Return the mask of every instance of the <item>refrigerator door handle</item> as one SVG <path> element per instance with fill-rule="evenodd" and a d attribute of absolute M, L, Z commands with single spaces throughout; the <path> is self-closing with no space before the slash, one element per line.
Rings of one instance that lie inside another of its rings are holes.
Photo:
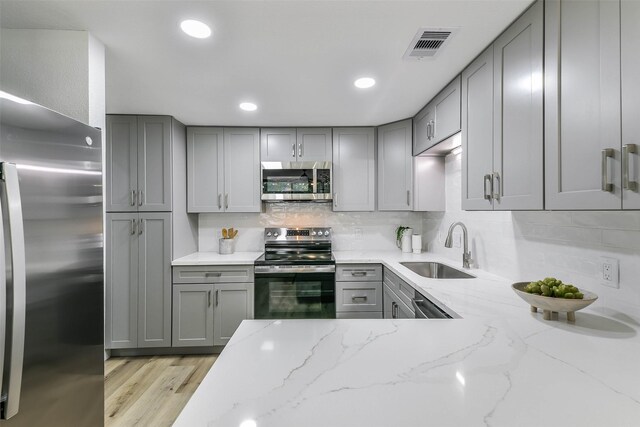
<path fill-rule="evenodd" d="M 26 270 L 25 247 L 22 210 L 22 206 L 16 165 L 4 162 L 0 166 L 1 175 L 5 185 L 9 228 L 11 235 L 11 258 L 12 262 L 13 302 L 11 344 L 9 359 L 8 378 L 5 382 L 7 385 L 5 406 L 3 412 L 3 419 L 9 419 L 18 413 L 22 379 L 24 352 L 25 328 L 26 294 Z"/>
<path fill-rule="evenodd" d="M 0 398 L 2 394 L 2 390 L 4 367 L 6 330 L 7 310 L 6 299 L 7 295 L 6 276 L 6 263 L 4 239 L 4 222 L 2 209 L 0 205 Z M 1 164 L 0 166 L 0 175 L 1 173 Z"/>

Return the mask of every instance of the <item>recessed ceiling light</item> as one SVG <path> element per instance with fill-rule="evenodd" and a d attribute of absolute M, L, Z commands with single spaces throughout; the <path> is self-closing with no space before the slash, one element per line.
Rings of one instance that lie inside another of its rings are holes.
<path fill-rule="evenodd" d="M 359 88 L 364 89 L 369 88 L 375 85 L 375 79 L 368 77 L 358 78 L 354 83 L 354 85 Z"/>
<path fill-rule="evenodd" d="M 211 34 L 211 30 L 209 26 L 200 21 L 194 20 L 183 20 L 180 25 L 181 29 L 188 35 L 195 38 L 208 38 Z"/>
<path fill-rule="evenodd" d="M 253 103 L 249 102 L 243 102 L 239 105 L 240 109 L 241 109 L 245 111 L 253 111 L 257 110 L 257 105 Z"/>

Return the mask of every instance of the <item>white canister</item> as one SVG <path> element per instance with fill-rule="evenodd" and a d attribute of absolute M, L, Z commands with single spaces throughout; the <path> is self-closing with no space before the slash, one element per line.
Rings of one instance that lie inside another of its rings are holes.
<path fill-rule="evenodd" d="M 422 252 L 422 235 L 418 234 L 413 234 L 412 237 L 412 243 L 413 253 L 414 253 L 418 254 Z"/>
<path fill-rule="evenodd" d="M 406 228 L 403 232 L 401 240 L 401 248 L 403 253 L 411 253 L 412 251 L 412 244 L 411 237 L 414 231 L 410 228 Z"/>

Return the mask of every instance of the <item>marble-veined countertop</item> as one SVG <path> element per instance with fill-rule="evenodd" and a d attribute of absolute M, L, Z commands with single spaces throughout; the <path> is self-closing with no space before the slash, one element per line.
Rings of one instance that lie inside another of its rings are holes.
<path fill-rule="evenodd" d="M 177 420 L 175 426 L 239 426 L 243 427 L 338 426 L 633 426 L 640 425 L 640 350 L 639 325 L 628 316 L 604 307 L 593 306 L 577 313 L 575 325 L 567 323 L 562 313 L 558 321 L 543 321 L 542 314 L 529 313 L 529 307 L 510 288 L 511 281 L 476 269 L 468 271 L 477 279 L 434 280 L 420 277 L 403 266 L 399 262 L 421 260 L 440 261 L 457 268 L 460 264 L 429 254 L 402 254 L 398 252 L 334 252 L 338 263 L 381 263 L 430 298 L 462 318 L 446 320 L 256 320 L 243 322 Z"/>

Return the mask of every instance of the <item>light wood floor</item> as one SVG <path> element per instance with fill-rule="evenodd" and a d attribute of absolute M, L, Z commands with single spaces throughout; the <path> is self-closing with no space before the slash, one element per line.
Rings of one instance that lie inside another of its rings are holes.
<path fill-rule="evenodd" d="M 133 426 L 171 426 L 217 358 L 217 355 L 194 355 L 188 356 L 115 357 L 105 361 L 105 427 Z"/>

